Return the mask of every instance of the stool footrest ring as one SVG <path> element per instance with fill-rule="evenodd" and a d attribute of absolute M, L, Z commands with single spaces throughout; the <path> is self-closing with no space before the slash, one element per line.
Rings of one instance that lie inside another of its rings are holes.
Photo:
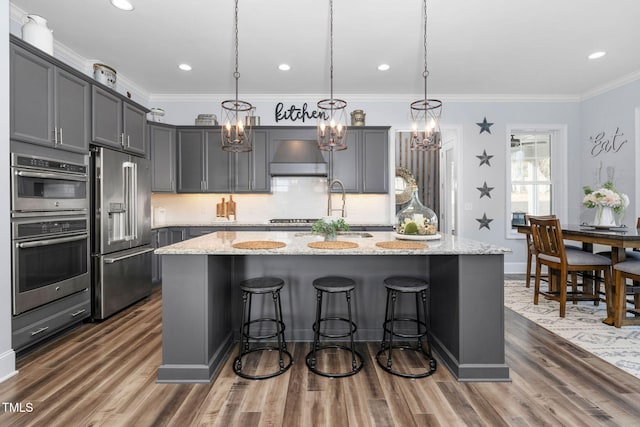
<path fill-rule="evenodd" d="M 337 378 L 350 376 L 359 372 L 363 366 L 363 359 L 361 355 L 358 351 L 353 350 L 349 347 L 341 345 L 323 345 L 315 349 L 315 353 L 316 355 L 323 350 L 336 349 L 349 352 L 353 354 L 357 360 L 351 361 L 356 364 L 354 365 L 351 371 L 340 373 L 332 373 L 321 371 L 316 367 L 316 361 L 313 360 L 314 352 L 313 348 L 306 356 L 306 363 L 310 371 L 319 375 L 331 378 Z"/>
<path fill-rule="evenodd" d="M 390 347 L 388 345 L 384 346 L 376 355 L 376 361 L 383 370 L 394 375 L 406 378 L 422 378 L 430 376 L 436 371 L 437 363 L 435 359 L 421 347 L 406 345 L 395 344 Z M 396 370 L 381 361 L 381 356 L 390 349 L 409 350 L 421 353 L 429 362 L 429 369 L 425 372 L 413 374 L 402 372 Z"/>
<path fill-rule="evenodd" d="M 329 334 L 325 332 L 317 332 L 320 336 L 328 338 L 342 338 L 347 337 L 353 334 L 357 331 L 357 325 L 352 321 L 348 319 L 340 317 L 325 317 L 320 319 L 320 323 L 332 320 L 351 324 L 351 331 L 339 334 Z M 316 322 L 312 325 L 312 329 L 315 333 L 317 327 Z"/>
<path fill-rule="evenodd" d="M 283 363 L 278 370 L 272 373 L 261 375 L 250 375 L 242 372 L 242 358 L 251 353 L 266 351 L 279 351 L 279 347 L 275 346 L 261 346 L 242 352 L 241 355 L 235 358 L 233 364 L 233 371 L 239 376 L 246 379 L 260 380 L 275 377 L 287 371 L 293 363 L 293 357 L 288 350 L 284 349 L 282 351 L 282 355 L 287 357 L 288 359 L 287 363 Z"/>

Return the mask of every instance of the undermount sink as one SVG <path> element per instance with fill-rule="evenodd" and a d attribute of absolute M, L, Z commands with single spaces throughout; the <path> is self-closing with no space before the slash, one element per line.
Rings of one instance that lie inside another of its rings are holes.
<path fill-rule="evenodd" d="M 339 232 L 337 233 L 338 237 L 343 236 L 343 237 L 354 238 L 368 238 L 373 237 L 373 235 L 367 232 L 352 232 L 347 231 L 343 232 Z M 319 236 L 320 234 L 319 233 L 309 232 L 300 232 L 295 234 L 296 237 L 309 236 Z"/>

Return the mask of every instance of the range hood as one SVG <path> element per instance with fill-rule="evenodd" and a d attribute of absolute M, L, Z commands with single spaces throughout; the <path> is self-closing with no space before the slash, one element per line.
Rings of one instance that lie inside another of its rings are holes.
<path fill-rule="evenodd" d="M 300 140 L 291 139 L 278 141 L 275 153 L 270 164 L 270 176 L 319 176 L 326 177 L 328 168 L 315 140 Z"/>

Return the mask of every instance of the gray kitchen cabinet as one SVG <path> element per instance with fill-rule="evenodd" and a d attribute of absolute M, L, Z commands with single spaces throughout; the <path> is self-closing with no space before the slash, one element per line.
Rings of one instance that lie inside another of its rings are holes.
<path fill-rule="evenodd" d="M 388 152 L 389 148 L 388 141 L 388 127 L 364 127 L 360 128 L 350 127 L 347 134 L 347 150 L 333 152 L 333 177 L 342 181 L 345 187 L 345 191 L 351 193 L 388 193 Z M 329 152 L 322 152 L 325 159 L 329 162 Z M 336 193 L 340 192 L 339 186 L 334 186 L 332 192 Z"/>
<path fill-rule="evenodd" d="M 361 161 L 360 132 L 354 131 L 350 129 L 347 133 L 347 149 L 333 152 L 333 159 L 332 163 L 333 169 L 333 178 L 338 179 L 342 182 L 345 188 L 345 192 L 350 193 L 357 193 L 361 192 Z M 331 168 L 330 158 L 332 153 L 324 151 L 323 156 Z M 340 186 L 334 185 L 332 192 L 337 193 L 341 192 Z"/>
<path fill-rule="evenodd" d="M 151 235 L 151 243 L 154 249 L 160 248 L 169 244 L 169 228 L 159 228 L 161 229 L 152 230 Z M 161 257 L 154 253 L 152 256 L 152 283 L 156 284 L 162 281 L 162 270 Z"/>
<path fill-rule="evenodd" d="M 176 193 L 176 165 L 177 167 L 176 157 L 175 128 L 171 126 L 153 123 L 148 125 L 149 145 L 152 173 L 152 192 L 163 192 Z"/>
<path fill-rule="evenodd" d="M 382 129 L 362 129 L 360 135 L 360 140 L 362 164 L 362 184 L 361 189 L 362 193 L 387 193 L 389 188 L 388 184 L 389 178 L 389 159 L 388 128 Z"/>
<path fill-rule="evenodd" d="M 230 180 L 230 154 L 220 148 L 221 135 L 219 129 L 188 128 L 184 129 L 179 128 L 177 132 L 178 174 L 178 193 L 225 192 L 231 191 Z"/>
<path fill-rule="evenodd" d="M 77 152 L 88 152 L 90 108 L 90 83 L 55 65 L 46 59 L 12 43 L 10 49 L 10 131 L 11 139 Z"/>
<path fill-rule="evenodd" d="M 268 193 L 271 189 L 271 180 L 269 172 L 270 153 L 269 146 L 269 132 L 266 130 L 253 129 L 253 151 L 245 153 L 235 153 L 234 158 L 234 191 L 240 193 Z"/>
<path fill-rule="evenodd" d="M 204 191 L 216 193 L 224 193 L 232 191 L 231 161 L 233 154 L 222 150 L 221 145 L 221 141 L 222 137 L 219 128 L 215 128 L 217 129 L 204 131 L 205 143 L 205 157 L 206 161 L 205 166 Z"/>
<path fill-rule="evenodd" d="M 187 227 L 169 227 L 168 230 L 168 244 L 174 244 L 188 239 L 187 231 Z"/>
<path fill-rule="evenodd" d="M 203 131 L 199 129 L 177 129 L 177 174 L 178 192 L 194 193 L 203 192 L 204 188 L 203 184 L 205 172 L 205 144 Z"/>
<path fill-rule="evenodd" d="M 122 99 L 118 95 L 96 85 L 92 85 L 92 139 L 94 143 L 122 150 L 142 156 L 146 155 L 146 111 Z"/>

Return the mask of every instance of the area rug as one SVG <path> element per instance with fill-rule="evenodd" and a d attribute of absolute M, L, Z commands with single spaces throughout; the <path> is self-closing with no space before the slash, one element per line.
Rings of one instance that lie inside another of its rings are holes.
<path fill-rule="evenodd" d="M 594 306 L 592 302 L 580 302 L 575 305 L 571 303 L 567 304 L 566 318 L 559 318 L 559 302 L 547 300 L 541 296 L 538 306 L 533 304 L 533 283 L 531 288 L 525 288 L 525 281 L 515 280 L 505 280 L 505 306 L 551 332 L 564 338 L 579 347 L 624 370 L 640 379 L 640 326 L 626 326 L 622 328 L 617 328 L 603 324 L 602 320 L 606 318 L 606 306 L 603 302 L 598 306 Z"/>

